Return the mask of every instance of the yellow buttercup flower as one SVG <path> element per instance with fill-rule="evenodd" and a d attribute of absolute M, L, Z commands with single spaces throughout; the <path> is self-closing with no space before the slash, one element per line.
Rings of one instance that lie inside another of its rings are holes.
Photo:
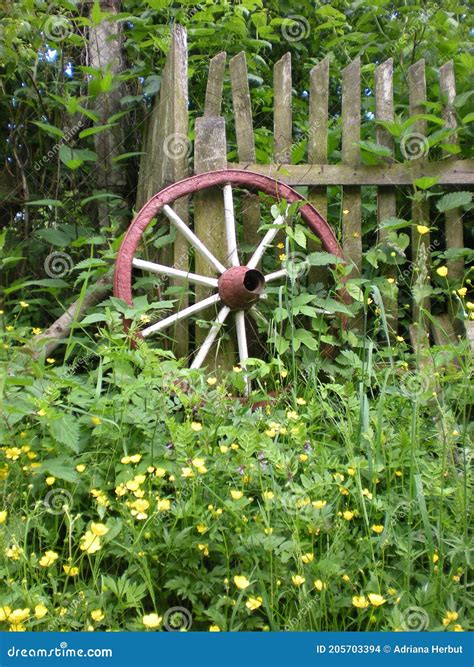
<path fill-rule="evenodd" d="M 91 419 L 92 425 L 99 425 L 103 422 L 102 421 L 99 417 L 95 416 L 91 417 Z"/>
<path fill-rule="evenodd" d="M 191 428 L 194 432 L 198 432 L 202 430 L 203 426 L 202 427 L 202 423 L 193 421 L 191 424 Z"/>
<path fill-rule="evenodd" d="M 327 505 L 327 501 L 322 500 L 312 501 L 312 506 L 316 508 L 317 509 L 322 509 Z"/>
<path fill-rule="evenodd" d="M 314 586 L 318 591 L 322 591 L 322 590 L 327 588 L 327 584 L 323 582 L 321 581 L 323 580 L 318 579 L 313 582 Z"/>
<path fill-rule="evenodd" d="M 366 596 L 353 596 L 352 599 L 352 604 L 357 608 L 364 609 L 368 607 L 369 603 L 365 597 Z"/>
<path fill-rule="evenodd" d="M 416 229 L 417 229 L 418 234 L 422 235 L 427 234 L 430 230 L 430 228 L 424 225 L 417 225 Z"/>
<path fill-rule="evenodd" d="M 52 566 L 59 556 L 56 552 L 49 550 L 45 552 L 45 554 L 40 558 L 39 563 L 39 565 L 43 567 L 48 567 Z"/>
<path fill-rule="evenodd" d="M 67 565 L 63 565 L 63 569 L 66 575 L 72 577 L 77 576 L 79 573 L 79 568 L 76 566 Z"/>
<path fill-rule="evenodd" d="M 193 470 L 189 467 L 183 467 L 181 470 L 181 476 L 184 478 L 190 478 L 194 476 L 194 474 Z"/>
<path fill-rule="evenodd" d="M 293 585 L 297 586 L 298 587 L 305 583 L 305 579 L 303 576 L 299 575 L 293 575 L 291 578 Z"/>
<path fill-rule="evenodd" d="M 274 498 L 274 494 L 272 491 L 268 490 L 269 491 L 264 491 L 262 494 L 263 499 L 267 501 L 269 501 L 273 499 Z"/>
<path fill-rule="evenodd" d="M 46 359 L 47 363 L 50 364 L 54 364 L 56 360 L 57 359 L 53 358 L 50 357 Z"/>
<path fill-rule="evenodd" d="M 197 532 L 200 534 L 204 534 L 206 531 L 207 533 L 208 528 L 206 525 L 201 523 L 196 526 Z"/>
<path fill-rule="evenodd" d="M 102 621 L 105 617 L 104 613 L 101 609 L 97 609 L 92 611 L 90 615 L 93 620 L 97 622 L 98 622 Z"/>
<path fill-rule="evenodd" d="M 381 595 L 373 593 L 369 593 L 368 596 L 369 601 L 371 605 L 377 607 L 382 605 L 387 601 Z"/>
<path fill-rule="evenodd" d="M 452 629 L 455 632 L 462 632 L 464 631 L 463 627 L 459 624 L 455 624 Z"/>
<path fill-rule="evenodd" d="M 348 521 L 352 520 L 354 516 L 354 512 L 349 510 L 345 510 L 342 515 L 344 519 Z"/>
<path fill-rule="evenodd" d="M 442 625 L 446 627 L 455 621 L 458 620 L 459 615 L 458 612 L 454 611 L 447 611 L 445 616 L 442 620 Z"/>
<path fill-rule="evenodd" d="M 29 306 L 29 304 L 28 303 L 24 301 L 20 301 L 19 303 L 20 307 L 24 308 L 28 308 Z"/>
<path fill-rule="evenodd" d="M 17 545 L 13 545 L 12 547 L 6 548 L 4 552 L 7 557 L 8 558 L 15 561 L 19 560 L 22 554 L 23 554 L 23 550 L 19 547 Z"/>
<path fill-rule="evenodd" d="M 241 575 L 235 575 L 233 579 L 234 583 L 238 589 L 243 590 L 250 586 L 250 581 L 245 576 Z"/>
<path fill-rule="evenodd" d="M 152 629 L 156 628 L 160 626 L 162 622 L 162 617 L 155 613 L 151 613 L 151 614 L 144 615 L 142 618 L 142 622 L 145 627 Z"/>
<path fill-rule="evenodd" d="M 466 287 L 462 287 L 457 290 L 457 294 L 462 297 L 465 297 L 467 293 L 467 289 Z"/>
<path fill-rule="evenodd" d="M 296 400 L 297 405 L 303 406 L 306 405 L 306 400 L 304 398 L 300 397 L 299 396 Z"/>
<path fill-rule="evenodd" d="M 221 630 L 219 626 L 217 625 L 212 625 L 210 626 L 209 627 L 209 632 L 220 632 Z"/>
<path fill-rule="evenodd" d="M 440 276 L 442 277 L 446 277 L 448 274 L 448 268 L 445 266 L 441 266 L 436 269 L 436 273 Z"/>
<path fill-rule="evenodd" d="M 95 535 L 100 537 L 103 536 L 109 531 L 108 527 L 104 524 L 100 523 L 96 523 L 92 522 L 90 527 L 90 531 Z"/>
<path fill-rule="evenodd" d="M 30 616 L 30 608 L 19 608 L 12 611 L 9 616 L 8 620 L 11 624 L 18 625 L 20 624 Z"/>
<path fill-rule="evenodd" d="M 161 499 L 157 500 L 157 510 L 160 511 L 168 511 L 171 507 L 171 501 L 168 499 Z"/>
<path fill-rule="evenodd" d="M 6 510 L 2 510 L 4 511 L 0 511 L 0 524 L 2 524 L 6 522 L 8 515 L 8 511 Z"/>
<path fill-rule="evenodd" d="M 259 597 L 249 597 L 245 604 L 246 608 L 250 611 L 254 611 L 259 608 L 262 604 L 263 600 L 261 596 L 257 596 Z"/>
<path fill-rule="evenodd" d="M 95 535 L 89 530 L 87 530 L 80 540 L 80 549 L 85 552 L 89 554 L 95 553 L 101 549 L 101 542 L 100 537 Z"/>
<path fill-rule="evenodd" d="M 373 494 L 366 488 L 364 488 L 362 492 L 362 496 L 363 495 L 369 499 L 367 500 L 372 500 L 373 498 Z"/>
<path fill-rule="evenodd" d="M 373 526 L 372 524 L 372 529 L 376 534 L 380 534 L 383 532 L 384 528 L 384 526 L 379 524 L 374 524 Z"/>
<path fill-rule="evenodd" d="M 21 448 L 15 447 L 5 448 L 5 454 L 6 458 L 11 460 L 14 461 L 18 460 L 22 452 Z"/>
<path fill-rule="evenodd" d="M 54 484 L 56 480 L 57 479 L 53 476 L 48 476 L 45 480 L 46 484 L 50 486 Z"/>
<path fill-rule="evenodd" d="M 347 574 L 343 574 L 345 575 L 342 575 L 342 580 L 346 583 L 350 582 L 350 578 Z"/>
<path fill-rule="evenodd" d="M 41 410 L 38 410 L 36 414 L 41 417 L 46 416 L 46 411 L 43 409 L 39 409 Z"/>
<path fill-rule="evenodd" d="M 214 386 L 217 382 L 217 378 L 215 377 L 209 377 L 211 378 L 207 378 L 207 384 L 210 386 Z"/>
<path fill-rule="evenodd" d="M 235 500 L 238 500 L 242 498 L 243 496 L 243 492 L 238 490 L 231 490 L 230 493 L 231 497 Z"/>
<path fill-rule="evenodd" d="M 206 544 L 198 544 L 198 549 L 202 552 L 204 556 L 209 556 L 209 552 L 208 545 Z"/>
<path fill-rule="evenodd" d="M 48 612 L 48 610 L 46 606 L 42 604 L 39 604 L 35 606 L 34 610 L 34 614 L 37 619 L 42 619 Z"/>
<path fill-rule="evenodd" d="M 313 561 L 314 559 L 314 554 L 309 552 L 304 554 L 301 557 L 302 562 L 305 564 L 307 564 Z"/>
<path fill-rule="evenodd" d="M 242 372 L 242 368 L 239 366 L 234 366 L 233 369 L 234 372 L 238 373 Z"/>

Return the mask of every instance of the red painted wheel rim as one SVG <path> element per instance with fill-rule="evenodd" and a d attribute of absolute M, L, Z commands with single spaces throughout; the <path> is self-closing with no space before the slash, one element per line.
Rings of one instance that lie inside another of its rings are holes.
<path fill-rule="evenodd" d="M 301 217 L 320 240 L 325 251 L 343 259 L 343 252 L 330 226 L 312 205 L 301 195 L 292 188 L 268 176 L 244 170 L 229 169 L 204 173 L 187 178 L 164 188 L 151 198 L 142 208 L 134 219 L 125 235 L 118 253 L 114 277 L 114 295 L 132 306 L 132 263 L 136 249 L 145 230 L 165 205 L 170 205 L 180 198 L 209 188 L 228 184 L 246 189 L 255 193 L 262 192 L 278 200 L 285 199 L 289 204 L 307 201 L 298 209 Z M 347 302 L 348 296 L 345 290 L 340 290 L 340 296 Z"/>

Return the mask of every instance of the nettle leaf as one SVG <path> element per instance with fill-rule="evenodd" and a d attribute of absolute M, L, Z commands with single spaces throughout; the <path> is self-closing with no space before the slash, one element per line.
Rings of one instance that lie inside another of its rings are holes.
<path fill-rule="evenodd" d="M 302 344 L 306 347 L 314 351 L 318 349 L 319 344 L 317 340 L 308 330 L 304 329 L 297 329 L 294 334 L 294 340 Z M 296 350 L 300 345 L 295 345 Z"/>
<path fill-rule="evenodd" d="M 65 445 L 77 453 L 79 450 L 78 446 L 79 442 L 79 425 L 77 420 L 71 415 L 63 415 L 52 420 L 50 424 L 50 432 L 53 438 L 58 442 Z"/>
<path fill-rule="evenodd" d="M 341 258 L 326 252 L 313 252 L 308 255 L 306 259 L 308 263 L 312 266 L 322 266 L 345 263 L 343 262 L 345 261 Z"/>
<path fill-rule="evenodd" d="M 410 222 L 406 220 L 393 217 L 390 218 L 385 218 L 380 225 L 379 229 L 388 229 L 395 230 L 410 226 Z"/>
<path fill-rule="evenodd" d="M 99 313 L 93 313 L 89 315 L 88 315 L 83 319 L 80 322 L 81 325 L 85 325 L 94 323 L 107 321 L 107 318 L 105 314 Z"/>
<path fill-rule="evenodd" d="M 440 198 L 437 203 L 437 207 L 440 212 L 445 212 L 455 208 L 465 206 L 470 204 L 472 200 L 472 193 L 465 191 L 461 191 L 459 192 L 449 193 Z"/>
<path fill-rule="evenodd" d="M 79 476 L 63 458 L 58 458 L 54 459 L 44 460 L 42 463 L 41 469 L 57 478 L 73 483 L 78 483 L 80 480 Z"/>

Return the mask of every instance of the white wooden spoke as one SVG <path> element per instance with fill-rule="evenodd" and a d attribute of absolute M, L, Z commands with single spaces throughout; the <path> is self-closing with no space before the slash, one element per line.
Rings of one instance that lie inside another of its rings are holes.
<path fill-rule="evenodd" d="M 162 210 L 168 218 L 203 258 L 207 260 L 219 274 L 225 273 L 226 269 L 223 265 L 200 240 L 188 226 L 175 212 L 169 205 L 165 205 Z"/>
<path fill-rule="evenodd" d="M 282 269 L 269 274 L 268 273 L 265 277 L 264 275 L 265 281 L 267 283 L 268 283 L 279 279 L 287 276 L 289 274 L 288 273 L 287 269 Z"/>
<path fill-rule="evenodd" d="M 230 312 L 230 308 L 228 306 L 224 306 L 219 312 L 217 317 L 196 355 L 190 368 L 200 368 L 209 352 L 222 325 Z"/>
<path fill-rule="evenodd" d="M 134 258 L 132 262 L 134 267 L 150 271 L 157 274 L 181 278 L 188 281 L 199 284 L 216 288 L 218 287 L 218 280 L 214 278 L 199 275 L 152 262 L 147 261 Z"/>
<path fill-rule="evenodd" d="M 285 217 L 281 215 L 274 220 L 273 225 L 267 232 L 251 258 L 247 264 L 248 268 L 255 269 L 266 250 L 271 244 L 273 240 L 278 232 L 280 228 L 279 226 L 285 222 Z"/>
<path fill-rule="evenodd" d="M 142 330 L 142 334 L 145 338 L 152 333 L 164 330 L 175 323 L 195 313 L 199 312 L 221 300 L 219 294 L 215 294 L 188 307 Z"/>
<path fill-rule="evenodd" d="M 224 195 L 224 209 L 226 233 L 228 252 L 228 256 L 231 266 L 239 266 L 239 261 L 237 247 L 236 225 L 235 220 L 232 186 L 230 184 L 226 184 L 223 189 Z"/>
<path fill-rule="evenodd" d="M 248 348 L 246 331 L 245 316 L 244 310 L 239 310 L 235 312 L 236 327 L 240 363 L 242 366 L 248 358 Z M 247 376 L 244 376 L 246 389 L 245 393 L 248 395 L 250 392 L 250 383 Z"/>

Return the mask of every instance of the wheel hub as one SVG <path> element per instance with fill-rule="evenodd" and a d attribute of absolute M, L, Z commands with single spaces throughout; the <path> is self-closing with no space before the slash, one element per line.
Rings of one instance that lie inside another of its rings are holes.
<path fill-rule="evenodd" d="M 246 266 L 237 266 L 227 270 L 218 278 L 218 290 L 221 298 L 225 305 L 234 310 L 247 309 L 257 302 L 264 290 L 265 284 L 265 279 L 262 273 L 256 269 L 251 269 Z"/>

